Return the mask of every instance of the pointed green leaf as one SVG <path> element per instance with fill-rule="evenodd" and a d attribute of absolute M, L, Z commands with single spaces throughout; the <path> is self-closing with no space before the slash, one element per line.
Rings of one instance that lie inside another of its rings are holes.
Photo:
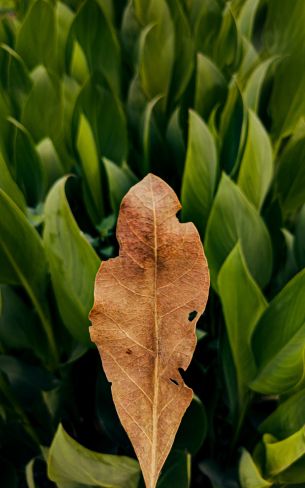
<path fill-rule="evenodd" d="M 194 111 L 189 111 L 189 130 L 186 160 L 182 184 L 182 193 L 181 197 L 182 203 L 182 217 L 184 221 L 193 221 L 196 225 L 203 238 L 213 198 L 216 182 L 218 167 L 216 148 L 213 138 L 208 128 L 201 118 Z"/>
<path fill-rule="evenodd" d="M 52 188 L 48 195 L 45 205 L 45 225 L 43 239 L 49 263 L 52 281 L 57 302 L 61 316 L 65 325 L 75 339 L 89 346 L 90 342 L 88 327 L 89 323 L 88 314 L 92 305 L 94 280 L 100 261 L 98 257 L 78 227 L 75 221 L 67 201 L 65 193 L 66 178 L 62 178 Z"/>
<path fill-rule="evenodd" d="M 283 393 L 297 385 L 302 378 L 304 373 L 304 351 L 305 329 L 305 310 L 304 303 L 305 281 L 305 270 L 303 270 L 292 279 L 271 302 L 269 306 L 261 318 L 254 332 L 252 344 L 258 370 L 258 374 L 250 386 L 256 391 L 267 394 L 274 394 Z"/>
<path fill-rule="evenodd" d="M 260 103 L 262 96 L 265 81 L 272 66 L 279 57 L 274 56 L 262 62 L 254 69 L 249 78 L 246 84 L 243 94 L 245 104 L 255 112 L 258 113 L 260 107 Z"/>
<path fill-rule="evenodd" d="M 100 164 L 94 136 L 89 123 L 84 114 L 81 113 L 79 123 L 76 144 L 82 167 L 86 184 L 87 191 L 89 192 L 93 203 L 93 210 L 95 217 L 97 223 L 104 217 L 104 206 L 102 192 Z"/>
<path fill-rule="evenodd" d="M 76 15 L 74 23 L 72 27 L 74 33 L 86 57 L 89 68 L 91 72 L 100 71 L 103 75 L 116 94 L 119 95 L 121 90 L 120 81 L 120 66 L 121 64 L 119 43 L 112 25 L 109 21 L 103 10 L 95 0 L 88 0 L 83 2 Z M 90 24 L 90 29 L 87 28 Z"/>
<path fill-rule="evenodd" d="M 38 65 L 43 65 L 50 68 L 54 65 L 54 57 L 56 46 L 55 9 L 51 2 L 44 0 L 36 0 L 27 13 L 25 18 L 22 23 L 17 36 L 16 46 L 16 50 L 21 57 L 26 63 L 29 69 L 33 69 Z M 43 29 L 38 27 L 43 25 Z"/>
<path fill-rule="evenodd" d="M 251 338 L 258 320 L 266 308 L 267 303 L 262 293 L 249 272 L 240 247 L 239 242 L 233 249 L 222 266 L 218 276 L 218 288 L 225 318 L 226 327 L 236 371 L 238 388 L 239 408 L 243 406 L 248 385 L 255 375 L 256 370 L 255 363 L 251 347 Z"/>
<path fill-rule="evenodd" d="M 137 461 L 127 457 L 100 453 L 87 449 L 70 437 L 60 424 L 56 433 L 49 451 L 48 460 L 48 477 L 58 485 L 62 486 L 67 483 L 69 487 L 75 483 L 104 488 L 136 488 L 139 480 L 140 471 Z"/>
<path fill-rule="evenodd" d="M 247 199 L 235 183 L 225 174 L 223 174 L 211 211 L 206 231 L 205 242 L 205 247 L 210 269 L 212 283 L 214 288 L 217 288 L 217 275 L 224 261 L 239 239 L 243 254 L 249 270 L 254 279 L 260 286 L 264 286 L 269 280 L 272 268 L 272 249 L 269 234 L 263 221 L 255 208 Z"/>
<path fill-rule="evenodd" d="M 257 209 L 260 209 L 270 186 L 273 174 L 273 160 L 272 147 L 268 135 L 258 117 L 250 109 L 248 112 L 248 127 L 244 151 L 238 177 L 238 184 L 250 202 L 252 202 Z"/>
<path fill-rule="evenodd" d="M 194 107 L 200 116 L 207 120 L 214 107 L 221 104 L 225 101 L 227 90 L 227 84 L 225 79 L 218 67 L 207 57 L 198 52 L 197 59 L 196 79 L 195 98 Z"/>

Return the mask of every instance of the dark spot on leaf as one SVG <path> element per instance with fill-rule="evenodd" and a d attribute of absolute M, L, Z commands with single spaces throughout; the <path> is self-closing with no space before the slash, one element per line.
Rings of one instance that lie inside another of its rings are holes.
<path fill-rule="evenodd" d="M 172 378 L 170 378 L 170 381 L 176 385 L 179 385 L 178 381 Z"/>
<path fill-rule="evenodd" d="M 132 352 L 129 348 L 126 350 L 126 354 L 131 355 L 132 353 Z"/>
<path fill-rule="evenodd" d="M 189 321 L 193 321 L 197 315 L 198 312 L 195 310 L 193 312 L 192 310 L 189 314 L 188 319 Z"/>

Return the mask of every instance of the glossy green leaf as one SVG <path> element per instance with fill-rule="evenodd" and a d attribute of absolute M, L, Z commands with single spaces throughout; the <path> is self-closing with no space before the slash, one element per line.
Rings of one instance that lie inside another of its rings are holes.
<path fill-rule="evenodd" d="M 110 86 L 100 74 L 96 74 L 91 77 L 84 86 L 78 98 L 77 109 L 85 115 L 89 122 L 97 145 L 98 154 L 119 164 L 126 160 L 128 148 L 127 131 L 125 115 L 122 108 L 121 102 L 113 92 Z"/>
<path fill-rule="evenodd" d="M 257 209 L 261 208 L 271 183 L 273 174 L 273 160 L 272 147 L 267 133 L 255 113 L 249 110 L 248 115 L 248 127 L 244 150 L 238 177 L 238 184 L 248 199 Z"/>
<path fill-rule="evenodd" d="M 38 66 L 31 74 L 33 85 L 23 108 L 21 122 L 31 134 L 36 143 L 46 137 L 50 137 L 54 141 L 62 129 L 62 89 L 58 78 L 49 72 L 42 66 Z"/>
<path fill-rule="evenodd" d="M 24 126 L 11 117 L 9 120 L 15 132 L 14 137 L 14 144 L 13 148 L 14 162 L 16 176 L 16 180 L 23 192 L 29 206 L 36 206 L 42 199 L 44 195 L 46 183 L 46 173 L 31 135 Z"/>
<path fill-rule="evenodd" d="M 38 65 L 43 65 L 50 68 L 54 65 L 54 57 L 56 46 L 56 32 L 55 9 L 51 2 L 44 0 L 36 0 L 29 10 L 21 26 L 17 36 L 16 49 L 18 53 L 26 63 L 29 69 L 33 69 Z M 43 25 L 43 29 L 37 27 Z"/>
<path fill-rule="evenodd" d="M 0 187 L 18 206 L 22 211 L 25 211 L 25 200 L 23 194 L 14 180 L 8 167 L 3 157 L 0 152 Z"/>
<path fill-rule="evenodd" d="M 225 318 L 226 327 L 236 371 L 238 390 L 239 408 L 242 409 L 249 383 L 255 375 L 256 370 L 255 363 L 251 347 L 251 338 L 258 320 L 266 308 L 267 303 L 261 291 L 250 274 L 238 243 L 233 249 L 225 261 L 218 275 L 218 288 Z"/>
<path fill-rule="evenodd" d="M 109 186 L 109 196 L 113 212 L 118 214 L 121 202 L 122 199 L 129 189 L 132 186 L 137 183 L 138 180 L 127 165 L 128 164 L 123 164 L 121 167 L 108 160 L 105 157 L 103 161 L 105 168 L 106 172 Z"/>
<path fill-rule="evenodd" d="M 240 461 L 239 468 L 239 477 L 241 485 L 241 488 L 266 488 L 273 485 L 273 483 L 268 481 L 263 478 L 261 473 L 259 469 L 256 465 L 249 452 L 245 449 L 243 449 Z"/>
<path fill-rule="evenodd" d="M 223 174 L 211 211 L 206 231 L 205 242 L 205 248 L 209 264 L 212 284 L 215 289 L 217 289 L 217 276 L 224 261 L 239 239 L 241 247 L 248 269 L 255 280 L 260 286 L 264 286 L 269 280 L 272 268 L 272 252 L 270 238 L 264 223 L 257 211 L 244 195 L 235 183 L 225 174 Z"/>
<path fill-rule="evenodd" d="M 43 170 L 46 176 L 47 182 L 47 189 L 60 177 L 64 175 L 64 169 L 51 139 L 46 137 L 45 139 L 41 140 L 37 146 L 36 145 L 36 150 L 39 156 Z"/>
<path fill-rule="evenodd" d="M 87 0 L 81 6 L 75 18 L 73 27 L 73 31 L 86 56 L 89 68 L 91 72 L 100 71 L 104 76 L 109 84 L 118 96 L 121 90 L 120 83 L 120 49 L 118 41 L 116 37 L 116 33 L 99 4 L 94 0 Z M 87 28 L 90 24 L 90 29 Z"/>
<path fill-rule="evenodd" d="M 140 471 L 138 463 L 134 460 L 125 456 L 119 456 L 100 453 L 87 449 L 70 437 L 60 424 L 56 433 L 49 451 L 48 460 L 48 475 L 50 479 L 60 485 L 67 484 L 69 485 L 75 483 L 104 488 L 136 488 L 138 483 Z"/>
<path fill-rule="evenodd" d="M 260 424 L 259 429 L 260 433 L 269 433 L 275 436 L 279 439 L 283 439 L 293 434 L 305 425 L 305 390 L 303 389 L 279 403 L 278 407 Z"/>
<path fill-rule="evenodd" d="M 203 238 L 214 194 L 218 169 L 218 164 L 215 144 L 212 136 L 208 128 L 201 118 L 194 111 L 189 111 L 189 127 L 188 142 L 185 166 L 182 183 L 182 193 L 181 197 L 182 205 L 182 217 L 184 221 L 193 221 L 196 225 Z"/>
<path fill-rule="evenodd" d="M 197 58 L 196 81 L 195 96 L 194 107 L 200 116 L 207 120 L 211 112 L 215 106 L 224 103 L 227 91 L 227 84 L 223 75 L 217 66 L 207 57 L 200 53 L 198 53 Z"/>
<path fill-rule="evenodd" d="M 260 63 L 253 71 L 247 81 L 243 94 L 245 104 L 255 112 L 258 113 L 259 109 L 265 82 L 268 75 L 270 69 L 278 58 L 274 56 Z"/>
<path fill-rule="evenodd" d="M 52 188 L 48 195 L 45 205 L 45 225 L 43 239 L 49 263 L 52 281 L 57 302 L 61 316 L 65 325 L 75 339 L 89 346 L 90 342 L 88 327 L 89 323 L 88 314 L 92 305 L 93 297 L 93 288 L 95 276 L 100 263 L 99 259 L 90 245 L 82 234 L 75 221 L 67 201 L 65 193 L 66 178 L 61 178 Z"/>
<path fill-rule="evenodd" d="M 46 358 L 46 363 L 52 363 L 57 360 L 57 353 L 55 344 L 46 301 L 47 277 L 47 263 L 44 251 L 40 237 L 27 220 L 22 212 L 8 196 L 0 189 L 0 212 L 1 216 L 0 223 L 0 279 L 1 283 L 16 284 L 23 286 L 35 308 L 40 320 L 47 338 L 50 350 L 50 357 Z M 36 266 L 31 265 L 34 261 Z"/>
<path fill-rule="evenodd" d="M 73 45 L 71 60 L 70 69 L 71 76 L 77 80 L 81 84 L 85 83 L 89 76 L 89 70 L 86 58 L 84 52 L 79 43 L 76 40 Z"/>
<path fill-rule="evenodd" d="M 74 17 L 72 10 L 62 1 L 55 2 L 56 29 L 56 58 L 55 62 L 57 71 L 61 74 L 65 73 L 66 61 L 66 54 L 67 46 L 71 25 L 73 21 Z"/>
<path fill-rule="evenodd" d="M 304 354 L 305 320 L 304 295 L 305 287 L 305 269 L 294 277 L 280 292 L 271 302 L 268 308 L 262 316 L 254 332 L 252 344 L 258 370 L 258 374 L 250 386 L 256 391 L 267 394 L 282 393 L 296 386 L 303 376 L 304 372 Z"/>
<path fill-rule="evenodd" d="M 279 441 L 268 433 L 263 436 L 263 442 L 265 449 L 265 456 L 266 460 L 265 469 L 269 477 L 275 477 L 288 468 L 302 457 L 305 453 L 305 429 L 303 425 L 302 428 L 290 436 L 283 440 Z M 304 480 L 305 478 L 305 470 L 304 472 Z"/>
<path fill-rule="evenodd" d="M 305 121 L 302 120 L 293 136 L 286 145 L 278 161 L 276 177 L 276 187 L 281 205 L 285 213 L 295 212 L 305 201 Z"/>
<path fill-rule="evenodd" d="M 141 82 L 143 90 L 149 99 L 151 99 L 158 95 L 168 96 L 174 62 L 174 54 L 175 38 L 173 22 L 170 15 L 170 11 L 165 0 L 150 0 L 149 6 L 145 11 L 144 20 L 146 27 L 143 31 L 141 37 L 139 51 L 139 70 Z M 140 2 L 136 2 L 135 7 L 137 16 L 141 19 Z"/>
<path fill-rule="evenodd" d="M 246 0 L 243 4 L 240 14 L 238 18 L 238 27 L 241 33 L 245 36 L 250 40 L 251 40 L 253 32 L 254 25 L 256 13 L 259 6 L 260 0 Z"/>
<path fill-rule="evenodd" d="M 101 178 L 100 163 L 95 141 L 94 136 L 89 123 L 85 115 L 81 114 L 80 117 L 78 129 L 76 145 L 81 162 L 83 172 L 86 183 L 86 189 L 90 195 L 93 207 L 92 212 L 94 216 L 94 220 L 98 223 L 104 215 L 104 207 L 102 189 Z"/>

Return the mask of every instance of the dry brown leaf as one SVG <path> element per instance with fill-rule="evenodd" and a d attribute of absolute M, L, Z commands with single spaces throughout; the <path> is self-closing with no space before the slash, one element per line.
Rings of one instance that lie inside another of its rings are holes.
<path fill-rule="evenodd" d="M 181 420 L 192 399 L 192 390 L 185 385 L 177 368 L 187 369 L 196 346 L 195 325 L 205 308 L 209 287 L 209 274 L 206 260 L 197 230 L 192 223 L 180 224 L 175 215 L 181 206 L 173 190 L 160 178 L 150 174 L 132 188 L 122 201 L 117 228 L 117 236 L 120 246 L 120 256 L 102 263 L 96 277 L 94 306 L 90 314 L 92 324 L 90 328 L 91 338 L 98 347 L 107 378 L 112 384 L 112 394 L 119 417 L 130 438 L 140 463 L 147 488 L 155 488 L 159 474 L 171 448 Z"/>

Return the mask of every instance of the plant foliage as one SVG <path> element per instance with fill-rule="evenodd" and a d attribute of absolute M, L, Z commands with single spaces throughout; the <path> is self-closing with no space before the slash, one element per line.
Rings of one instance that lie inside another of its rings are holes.
<path fill-rule="evenodd" d="M 183 419 L 158 483 L 158 488 L 301 486 L 305 484 L 305 385 L 304 381 L 305 319 L 305 69 L 305 5 L 304 0 L 88 0 L 17 0 L 0 2 L 0 349 L 0 474 L 2 487 L 71 488 L 101 486 L 140 488 L 144 484 L 131 445 L 119 421 L 111 397 L 110 388 L 89 337 L 88 314 L 93 302 L 94 277 L 101 261 L 117 255 L 115 228 L 120 202 L 130 187 L 149 172 L 159 175 L 172 186 L 182 201 L 181 221 L 193 221 L 200 232 L 209 263 L 212 288 L 208 305 L 197 326 L 198 346 L 185 379 L 196 395 Z"/>

